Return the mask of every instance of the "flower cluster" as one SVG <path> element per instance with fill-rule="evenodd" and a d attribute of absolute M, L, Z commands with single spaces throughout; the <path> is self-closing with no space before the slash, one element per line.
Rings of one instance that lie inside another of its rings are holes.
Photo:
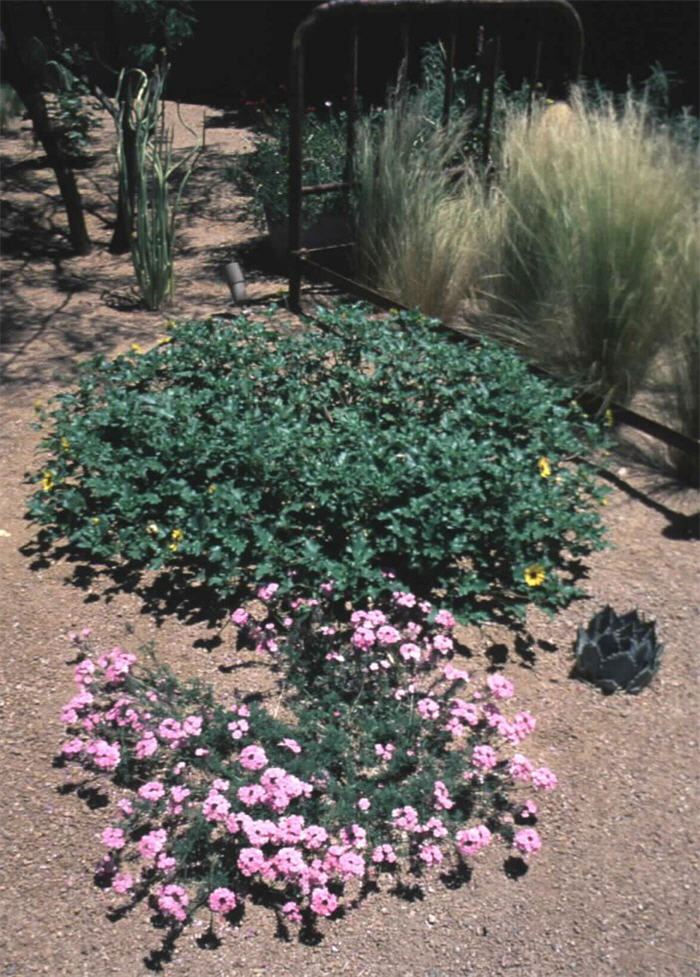
<path fill-rule="evenodd" d="M 333 589 L 329 582 L 314 600 L 282 600 L 274 583 L 261 588 L 257 603 L 233 611 L 241 654 L 266 655 L 285 666 L 285 703 L 297 722 L 281 722 L 257 700 L 220 702 L 207 687 L 179 683 L 162 668 L 150 669 L 118 648 L 98 658 L 86 657 L 74 668 L 77 691 L 61 715 L 72 736 L 61 748 L 62 757 L 108 776 L 122 789 L 118 819 L 103 830 L 101 840 L 107 852 L 100 871 L 117 895 L 138 898 L 149 895 L 153 908 L 173 926 L 183 926 L 201 906 L 220 917 L 242 912 L 249 894 L 264 885 L 282 920 L 293 924 L 332 915 L 379 873 L 418 873 L 476 856 L 498 836 L 524 858 L 536 853 L 542 843 L 533 825 L 538 808 L 532 798 L 516 798 L 519 787 L 544 792 L 556 786 L 555 773 L 513 750 L 534 730 L 535 719 L 526 711 L 507 717 L 501 706 L 514 697 L 513 684 L 498 672 L 478 683 L 453 661 L 457 646 L 454 617 L 405 591 L 393 591 L 382 604 L 352 609 L 343 621 L 331 616 Z M 88 651 L 86 635 L 73 639 Z"/>

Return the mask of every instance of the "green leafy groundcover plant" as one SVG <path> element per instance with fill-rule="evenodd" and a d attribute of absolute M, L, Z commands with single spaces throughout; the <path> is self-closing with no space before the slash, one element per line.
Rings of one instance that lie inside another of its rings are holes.
<path fill-rule="evenodd" d="M 361 305 L 317 312 L 322 328 L 286 336 L 274 328 L 275 311 L 262 323 L 243 316 L 231 322 L 211 320 L 173 325 L 170 337 L 145 353 L 135 350 L 112 361 L 99 357 L 85 365 L 77 390 L 59 397 L 43 447 L 50 454 L 28 506 L 46 547 L 67 538 L 70 548 L 90 561 L 124 561 L 136 568 L 171 568 L 196 576 L 222 593 L 244 592 L 252 584 L 274 579 L 304 595 L 333 578 L 338 595 L 373 594 L 386 589 L 385 570 L 394 572 L 397 584 L 425 593 L 442 588 L 455 609 L 476 618 L 481 597 L 522 609 L 530 599 L 548 609 L 563 605 L 577 593 L 569 572 L 582 557 L 603 544 L 598 502 L 603 494 L 589 466 L 572 460 L 601 442 L 600 428 L 587 420 L 566 390 L 532 376 L 514 354 L 486 343 L 474 349 L 417 313 L 398 313 L 374 320 Z"/>
<path fill-rule="evenodd" d="M 84 656 L 74 670 L 78 691 L 60 717 L 72 734 L 61 749 L 62 757 L 111 780 L 118 789 L 119 820 L 104 829 L 101 837 L 107 851 L 98 880 L 134 903 L 147 897 L 156 914 L 177 928 L 187 924 L 200 906 L 235 920 L 247 898 L 266 901 L 284 921 L 312 925 L 317 917 L 335 915 L 385 872 L 400 882 L 435 866 L 463 873 L 471 858 L 498 836 L 518 855 L 526 857 L 540 849 L 536 803 L 521 792 L 554 789 L 557 776 L 519 752 L 520 744 L 534 730 L 535 718 L 525 710 L 508 717 L 501 709 L 514 692 L 512 684 L 498 672 L 477 683 L 453 663 L 455 618 L 407 591 L 397 590 L 381 605 L 370 602 L 336 620 L 331 582 L 325 583 L 316 598 L 288 600 L 275 582 L 259 589 L 258 600 L 233 612 L 240 645 L 264 656 L 279 669 L 280 681 L 269 709 L 260 697 L 216 699 L 211 690 L 197 683 L 183 684 L 162 668 L 147 666 L 119 648 L 97 657 Z M 85 654 L 89 637 L 72 635 Z"/>

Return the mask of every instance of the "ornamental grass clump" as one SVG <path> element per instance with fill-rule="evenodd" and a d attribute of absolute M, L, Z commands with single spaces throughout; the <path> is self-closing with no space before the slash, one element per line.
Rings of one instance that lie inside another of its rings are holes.
<path fill-rule="evenodd" d="M 520 612 L 531 600 L 546 608 L 559 607 L 575 597 L 581 558 L 603 545 L 599 503 L 604 494 L 584 456 L 603 441 L 600 426 L 587 419 L 566 390 L 532 376 L 516 356 L 487 343 L 474 349 L 415 312 L 370 319 L 365 308 L 357 304 L 319 313 L 304 334 L 280 334 L 273 322 L 248 319 L 182 323 L 146 354 L 132 351 L 111 361 L 99 357 L 83 368 L 79 388 L 58 398 L 43 447 L 49 459 L 31 479 L 38 485 L 28 505 L 47 549 L 66 541 L 70 552 L 96 566 L 162 571 L 183 585 L 199 579 L 220 593 L 247 593 L 250 586 L 272 577 L 302 597 L 332 577 L 339 595 L 382 593 L 386 588 L 385 569 L 394 572 L 397 584 L 429 594 L 442 588 L 461 614 L 474 619 L 498 612 Z"/>
<path fill-rule="evenodd" d="M 498 839 L 523 858 L 538 851 L 542 843 L 535 826 L 537 807 L 529 792 L 552 790 L 557 784 L 555 773 L 520 753 L 522 741 L 535 729 L 535 719 L 527 710 L 508 715 L 502 708 L 515 692 L 511 683 L 498 672 L 479 682 L 453 663 L 455 617 L 399 589 L 381 606 L 369 601 L 338 621 L 331 601 L 333 586 L 329 581 L 316 597 L 288 602 L 275 583 L 261 588 L 258 601 L 234 611 L 240 656 L 261 656 L 280 672 L 279 686 L 267 700 L 257 695 L 216 697 L 199 683 L 182 683 L 164 669 L 117 648 L 104 655 L 86 655 L 74 669 L 78 690 L 60 717 L 70 733 L 60 755 L 96 777 L 109 779 L 119 793 L 114 816 L 101 834 L 107 853 L 99 868 L 99 880 L 131 905 L 146 898 L 160 920 L 181 929 L 202 909 L 220 918 L 239 919 L 248 900 L 263 901 L 277 913 L 280 923 L 312 925 L 320 918 L 338 914 L 384 874 L 399 884 L 433 870 L 463 873 L 480 851 Z M 86 638 L 76 638 L 84 653 L 91 651 Z"/>
<path fill-rule="evenodd" d="M 405 305 L 419 307 L 424 313 L 449 319 L 485 270 L 485 256 L 490 252 L 489 235 L 496 225 L 492 217 L 486 221 L 487 189 L 463 153 L 470 127 L 469 116 L 454 117 L 445 126 L 431 117 L 428 93 L 420 92 L 413 95 L 397 95 L 377 118 L 364 118 L 358 126 L 353 166 L 358 276 L 389 297 Z M 465 167 L 459 180 L 448 170 L 457 163 Z"/>
<path fill-rule="evenodd" d="M 533 361 L 607 398 L 627 403 L 643 384 L 660 350 L 683 329 L 689 312 L 688 281 L 698 277 L 685 242 L 698 236 L 697 213 L 698 189 L 693 152 L 666 126 L 656 124 L 644 97 L 628 94 L 622 109 L 602 94 L 594 103 L 581 89 L 574 89 L 568 106 L 536 107 L 531 121 L 520 111 L 510 114 L 503 147 L 503 171 L 498 180 L 498 193 L 505 209 L 495 254 L 490 290 L 496 315 L 491 331 L 516 345 Z"/>

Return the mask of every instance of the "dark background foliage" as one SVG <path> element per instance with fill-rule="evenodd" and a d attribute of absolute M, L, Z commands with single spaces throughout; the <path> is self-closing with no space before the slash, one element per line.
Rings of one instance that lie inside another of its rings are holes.
<path fill-rule="evenodd" d="M 169 94 L 181 100 L 227 105 L 254 98 L 283 98 L 288 78 L 288 56 L 292 34 L 297 24 L 318 4 L 304 0 L 235 0 L 197 0 L 189 5 L 197 20 L 192 37 L 182 46 L 174 61 Z M 636 85 L 649 76 L 649 66 L 657 61 L 681 82 L 672 93 L 673 108 L 698 104 L 697 76 L 699 5 L 692 0 L 575 0 L 573 5 L 582 20 L 585 36 L 583 74 L 618 92 L 624 89 L 629 75 Z M 52 4 L 67 39 L 97 53 L 100 81 L 108 90 L 114 83 L 107 68 L 99 69 L 99 61 L 114 66 L 123 21 L 113 0 L 65 0 Z M 389 13 L 374 13 L 361 55 L 362 86 L 369 97 L 380 97 L 395 67 L 399 33 L 397 17 Z M 317 44 L 319 54 L 309 57 L 308 102 L 338 99 L 344 89 L 346 29 L 330 30 Z M 532 64 L 532 50 L 527 38 L 535 13 L 503 12 L 504 63 L 514 83 Z M 44 2 L 8 0 L 3 5 L 4 17 L 11 16 L 15 33 L 31 32 L 50 39 L 51 30 Z M 566 69 L 566 38 L 562 35 L 560 16 L 547 13 L 548 36 L 543 64 L 543 73 L 556 80 Z M 477 27 L 488 16 L 465 5 L 466 19 L 459 43 L 458 60 L 468 64 L 475 44 Z M 417 24 L 417 41 L 425 33 Z"/>

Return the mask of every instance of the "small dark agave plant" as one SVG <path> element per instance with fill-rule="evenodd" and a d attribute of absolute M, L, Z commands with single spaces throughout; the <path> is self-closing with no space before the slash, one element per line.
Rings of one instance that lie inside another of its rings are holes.
<path fill-rule="evenodd" d="M 659 667 L 663 646 L 657 641 L 654 621 L 644 622 L 635 610 L 619 617 L 610 606 L 606 607 L 593 617 L 586 628 L 579 628 L 575 648 L 576 661 L 574 675 L 595 684 L 607 694 L 620 690 L 635 694 L 648 685 Z"/>

